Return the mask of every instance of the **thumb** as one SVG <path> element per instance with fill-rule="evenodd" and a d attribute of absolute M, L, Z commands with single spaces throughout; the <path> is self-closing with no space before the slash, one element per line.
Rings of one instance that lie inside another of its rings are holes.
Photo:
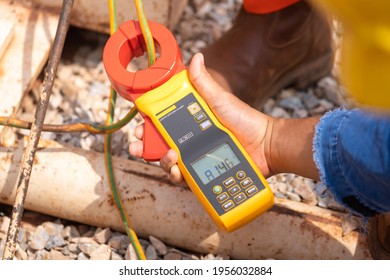
<path fill-rule="evenodd" d="M 226 104 L 226 100 L 231 98 L 233 96 L 223 88 L 215 81 L 207 70 L 204 64 L 204 58 L 202 53 L 196 53 L 193 57 L 189 66 L 189 76 L 191 81 L 199 93 L 209 106 L 212 110 Z"/>

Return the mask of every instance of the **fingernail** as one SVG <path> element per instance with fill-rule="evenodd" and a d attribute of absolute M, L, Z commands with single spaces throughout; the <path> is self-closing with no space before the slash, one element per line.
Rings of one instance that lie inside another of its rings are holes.
<path fill-rule="evenodd" d="M 200 59 L 199 57 L 200 60 L 200 62 L 203 66 L 204 64 L 204 55 L 201 53 L 199 53 Z"/>

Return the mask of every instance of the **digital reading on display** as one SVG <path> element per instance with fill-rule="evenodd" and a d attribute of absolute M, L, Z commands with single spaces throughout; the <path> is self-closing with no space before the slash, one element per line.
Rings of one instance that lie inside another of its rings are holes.
<path fill-rule="evenodd" d="M 227 171 L 240 163 L 240 161 L 234 152 L 229 145 L 225 143 L 213 150 L 203 156 L 191 164 L 196 173 L 200 178 L 204 185 L 215 179 Z"/>

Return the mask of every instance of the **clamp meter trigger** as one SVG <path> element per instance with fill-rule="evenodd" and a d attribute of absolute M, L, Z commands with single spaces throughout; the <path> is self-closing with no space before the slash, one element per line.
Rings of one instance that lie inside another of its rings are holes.
<path fill-rule="evenodd" d="M 229 232 L 237 229 L 251 221 L 274 205 L 274 196 L 265 179 L 248 154 L 236 138 L 227 128 L 223 126 L 194 88 L 189 79 L 188 73 L 183 64 L 179 48 L 174 37 L 170 31 L 161 24 L 149 21 L 149 26 L 160 56 L 153 65 L 143 70 L 132 72 L 126 70 L 128 63 L 135 57 L 141 56 L 147 51 L 139 23 L 135 21 L 127 21 L 108 39 L 103 54 L 103 61 L 108 76 L 113 86 L 122 97 L 133 102 L 145 120 L 143 158 L 148 161 L 157 161 L 171 148 L 177 151 L 179 156 L 178 165 L 185 180 L 197 198 L 218 227 Z"/>

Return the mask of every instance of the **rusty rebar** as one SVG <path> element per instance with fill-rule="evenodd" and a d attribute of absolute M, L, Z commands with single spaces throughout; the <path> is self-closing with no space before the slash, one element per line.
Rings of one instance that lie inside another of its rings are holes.
<path fill-rule="evenodd" d="M 11 260 L 14 258 L 16 247 L 16 242 L 23 213 L 25 200 L 27 193 L 29 183 L 35 155 L 42 129 L 52 89 L 60 60 L 66 36 L 68 30 L 71 11 L 74 0 L 63 0 L 62 8 L 52 48 L 50 53 L 48 62 L 45 73 L 42 90 L 40 94 L 40 98 L 35 111 L 35 117 L 31 128 L 27 146 L 23 156 L 22 164 L 20 168 L 17 183 L 17 188 L 11 218 L 7 235 L 7 239 L 4 250 L 3 257 L 4 260 Z"/>

